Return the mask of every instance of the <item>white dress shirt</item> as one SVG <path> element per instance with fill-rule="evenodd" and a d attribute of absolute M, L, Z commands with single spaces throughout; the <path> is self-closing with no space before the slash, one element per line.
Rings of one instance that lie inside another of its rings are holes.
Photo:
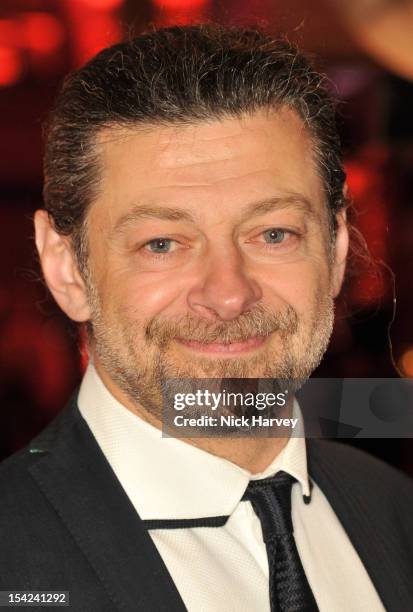
<path fill-rule="evenodd" d="M 384 607 L 356 551 L 321 489 L 314 482 L 309 505 L 304 503 L 303 496 L 310 493 L 307 469 L 305 436 L 292 436 L 282 451 L 262 473 L 253 475 L 231 462 L 177 439 L 162 436 L 162 432 L 131 412 L 116 400 L 104 385 L 93 366 L 89 365 L 81 385 L 78 402 L 80 411 L 134 507 L 143 520 L 199 518 L 203 517 L 230 516 L 225 526 L 170 529 L 150 529 L 150 534 L 189 612 L 269 612 L 269 573 L 266 549 L 262 537 L 261 524 L 249 501 L 240 501 L 250 479 L 269 477 L 282 469 L 298 479 L 292 488 L 292 518 L 297 548 L 309 583 L 321 612 L 384 612 Z M 294 409 L 300 415 L 298 403 Z"/>

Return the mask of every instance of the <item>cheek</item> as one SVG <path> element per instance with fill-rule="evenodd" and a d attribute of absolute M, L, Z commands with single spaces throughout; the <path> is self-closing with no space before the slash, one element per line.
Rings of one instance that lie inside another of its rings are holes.
<path fill-rule="evenodd" d="M 129 320 L 134 320 L 138 319 L 145 323 L 167 310 L 171 311 L 171 306 L 177 302 L 182 294 L 182 288 L 177 280 L 166 276 L 151 278 L 143 274 L 137 278 L 133 279 L 129 276 L 123 279 L 118 276 L 117 280 L 113 284 L 114 289 L 112 291 L 109 298 L 114 307 L 113 310 L 123 312 Z"/>
<path fill-rule="evenodd" d="M 328 266 L 325 261 L 318 259 L 314 261 L 298 262 L 292 266 L 279 267 L 276 272 L 272 274 L 269 272 L 262 280 L 265 287 L 264 300 L 271 303 L 274 307 L 278 307 L 282 304 L 292 306 L 302 320 L 311 320 L 318 306 L 318 302 L 320 295 L 327 295 L 330 291 Z"/>

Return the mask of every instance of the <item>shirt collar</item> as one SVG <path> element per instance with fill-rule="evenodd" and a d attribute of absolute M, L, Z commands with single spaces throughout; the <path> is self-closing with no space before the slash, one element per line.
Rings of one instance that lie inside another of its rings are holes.
<path fill-rule="evenodd" d="M 90 362 L 81 385 L 78 398 L 79 409 L 126 493 L 142 519 L 183 519 L 230 515 L 238 504 L 250 480 L 270 476 L 282 469 L 296 478 L 301 485 L 303 495 L 310 495 L 304 431 L 295 432 L 281 452 L 263 472 L 253 475 L 235 464 L 176 438 L 162 436 L 161 431 L 131 412 L 115 399 L 101 380 Z M 295 401 L 293 413 L 299 419 L 297 425 L 303 428 L 300 408 Z"/>

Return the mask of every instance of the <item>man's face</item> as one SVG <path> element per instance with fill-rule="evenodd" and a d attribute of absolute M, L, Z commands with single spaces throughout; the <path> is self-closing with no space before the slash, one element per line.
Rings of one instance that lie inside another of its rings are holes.
<path fill-rule="evenodd" d="M 333 326 L 333 300 L 342 278 L 331 248 L 325 197 L 312 152 L 311 141 L 296 113 L 286 109 L 270 114 L 259 112 L 252 116 L 192 125 L 148 129 L 108 130 L 100 135 L 103 169 L 101 193 L 89 211 L 89 281 L 88 293 L 94 336 L 92 348 L 96 364 L 104 370 L 123 392 L 159 417 L 159 383 L 166 378 L 269 378 L 300 378 L 309 376 L 325 352 Z"/>

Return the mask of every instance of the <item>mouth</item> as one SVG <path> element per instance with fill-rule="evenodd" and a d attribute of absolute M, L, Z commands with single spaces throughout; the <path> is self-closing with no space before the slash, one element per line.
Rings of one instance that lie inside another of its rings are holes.
<path fill-rule="evenodd" d="M 251 352 L 260 348 L 266 343 L 268 336 L 255 336 L 242 342 L 226 343 L 228 344 L 218 343 L 204 343 L 196 341 L 188 341 L 176 338 L 174 340 L 182 346 L 191 350 L 205 354 L 218 354 L 228 356 L 234 356 Z"/>

